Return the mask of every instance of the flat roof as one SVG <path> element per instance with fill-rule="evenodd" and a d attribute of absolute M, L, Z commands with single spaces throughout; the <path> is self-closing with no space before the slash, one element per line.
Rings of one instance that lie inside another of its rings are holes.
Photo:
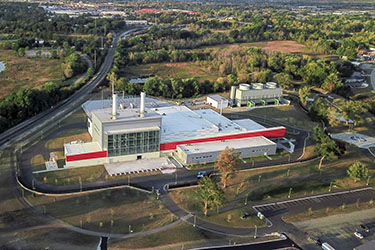
<path fill-rule="evenodd" d="M 254 122 L 252 128 L 249 124 L 246 128 L 210 109 L 192 110 L 184 106 L 173 106 L 160 108 L 155 111 L 162 116 L 161 143 L 181 141 L 200 138 L 204 138 L 232 134 L 242 132 L 246 132 L 255 130 L 264 129 L 264 127 Z"/>
<path fill-rule="evenodd" d="M 106 109 L 102 109 L 93 111 L 92 114 L 96 116 L 100 121 L 104 123 L 109 122 L 117 122 L 125 120 L 135 119 L 141 119 L 139 113 L 139 109 L 134 108 L 132 109 L 118 109 L 117 116 L 116 120 L 112 119 L 112 108 L 108 108 Z M 144 118 L 159 117 L 160 117 L 160 115 L 152 110 L 153 109 L 145 109 Z"/>
<path fill-rule="evenodd" d="M 82 107 L 88 117 L 92 118 L 92 112 L 98 110 L 111 108 L 112 106 L 112 99 L 110 98 L 111 99 L 95 100 L 89 100 L 82 104 Z M 118 108 L 122 102 L 123 106 L 124 104 L 124 107 L 129 109 L 131 106 L 138 109 L 140 105 L 140 97 L 133 97 L 125 96 L 124 98 L 120 95 L 119 95 L 117 100 Z M 148 108 L 155 108 L 159 107 L 172 106 L 173 104 L 159 100 L 154 98 L 150 98 L 146 96 L 145 99 L 145 107 Z"/>
<path fill-rule="evenodd" d="M 254 130 L 260 129 L 264 129 L 265 127 L 254 121 L 250 119 L 238 119 L 240 120 L 235 120 L 233 121 L 249 131 Z"/>
<path fill-rule="evenodd" d="M 262 136 L 258 137 L 254 137 L 242 139 L 229 140 L 212 142 L 207 142 L 191 144 L 186 144 L 177 146 L 187 154 L 205 153 L 221 151 L 225 150 L 226 147 L 237 149 L 248 148 L 252 147 L 267 146 L 275 145 L 275 143 L 268 139 Z"/>
<path fill-rule="evenodd" d="M 226 98 L 219 95 L 213 95 L 211 96 L 206 97 L 209 98 L 219 103 L 220 102 L 222 101 L 220 100 L 227 101 L 227 99 Z"/>
<path fill-rule="evenodd" d="M 73 155 L 89 153 L 98 152 L 102 151 L 102 150 L 100 146 L 97 142 L 86 142 L 82 143 L 76 143 L 64 144 L 65 151 L 65 155 Z"/>

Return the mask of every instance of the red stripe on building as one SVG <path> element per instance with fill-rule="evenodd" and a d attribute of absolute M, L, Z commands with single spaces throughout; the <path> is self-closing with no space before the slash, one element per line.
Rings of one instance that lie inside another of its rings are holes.
<path fill-rule="evenodd" d="M 102 158 L 107 157 L 107 151 L 100 151 L 98 152 L 94 152 L 81 154 L 73 155 L 66 155 L 66 160 L 67 162 L 72 161 L 86 160 L 91 159 Z"/>
<path fill-rule="evenodd" d="M 176 145 L 187 144 L 199 143 L 206 142 L 220 141 L 224 140 L 239 139 L 255 137 L 262 136 L 269 138 L 279 138 L 284 137 L 286 130 L 285 126 L 281 128 L 272 128 L 265 130 L 253 132 L 244 133 L 231 135 L 215 137 L 206 138 L 190 140 L 174 142 L 164 143 L 160 144 L 160 151 L 172 150 L 176 149 Z"/>

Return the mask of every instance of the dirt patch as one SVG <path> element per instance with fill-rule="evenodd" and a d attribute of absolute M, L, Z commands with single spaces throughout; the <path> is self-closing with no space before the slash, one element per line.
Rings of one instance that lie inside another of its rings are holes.
<path fill-rule="evenodd" d="M 295 52 L 301 53 L 306 52 L 306 46 L 298 43 L 294 41 L 269 41 L 271 42 L 266 42 L 264 47 L 262 49 L 268 52 L 272 52 L 277 51 L 284 53 L 297 53 Z"/>

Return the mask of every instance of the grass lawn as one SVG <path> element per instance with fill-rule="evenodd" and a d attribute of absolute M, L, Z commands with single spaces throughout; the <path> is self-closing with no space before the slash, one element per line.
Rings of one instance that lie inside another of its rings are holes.
<path fill-rule="evenodd" d="M 75 129 L 63 131 L 57 135 L 57 137 L 46 142 L 45 147 L 49 149 L 63 149 L 64 145 L 64 143 L 68 143 L 72 141 L 78 140 L 85 141 L 91 141 L 91 137 L 90 135 L 85 128 L 81 128 L 83 129 Z"/>
<path fill-rule="evenodd" d="M 333 208 L 329 208 L 318 210 L 314 210 L 306 211 L 305 213 L 295 214 L 290 216 L 286 216 L 282 217 L 283 220 L 288 223 L 292 223 L 304 221 L 318 218 L 325 217 L 338 214 L 343 214 L 355 212 L 357 211 L 370 209 L 374 207 L 374 201 L 369 200 L 371 201 L 364 203 L 362 203 L 358 202 L 354 204 L 348 204 L 350 205 L 342 204 L 337 204 L 340 206 Z"/>
<path fill-rule="evenodd" d="M 109 243 L 109 249 L 182 249 L 194 249 L 202 247 L 207 247 L 227 245 L 230 241 L 233 245 L 234 241 L 238 244 L 276 239 L 279 237 L 271 236 L 254 238 L 252 237 L 230 237 L 205 231 L 186 223 L 182 223 L 174 228 L 161 232 L 146 236 L 125 240 L 110 239 Z"/>
<path fill-rule="evenodd" d="M 89 194 L 66 196 L 61 197 L 41 196 L 34 196 L 30 193 L 25 194 L 26 199 L 40 212 L 45 212 L 52 217 L 60 219 L 72 225 L 80 227 L 91 230 L 116 233 L 129 233 L 129 228 L 134 232 L 140 232 L 156 228 L 173 222 L 176 218 L 161 204 L 160 200 L 157 200 L 155 195 L 145 193 L 127 188 L 102 191 Z"/>
<path fill-rule="evenodd" d="M 324 192 L 328 192 L 330 186 L 332 181 L 331 191 L 360 187 L 366 185 L 366 180 L 355 183 L 352 179 L 347 176 L 346 171 L 349 166 L 356 161 L 359 161 L 369 168 L 371 176 L 375 175 L 375 169 L 370 159 L 363 155 L 357 147 L 353 146 L 349 146 L 344 155 L 337 160 L 332 162 L 324 162 L 322 168 L 321 173 L 318 169 L 319 159 L 312 161 L 293 164 L 286 166 L 274 168 L 256 169 L 238 172 L 232 176 L 225 191 L 227 202 L 229 202 L 245 191 L 251 191 L 247 194 L 249 201 L 272 200 L 284 199 L 288 197 L 290 187 L 292 187 L 291 197 L 295 197 Z M 199 199 L 195 193 L 198 187 L 172 190 L 171 195 L 175 202 L 188 211 L 196 212 L 202 210 L 203 203 Z M 375 178 L 370 178 L 370 184 L 375 184 Z M 240 198 L 237 202 L 243 203 L 244 198 Z"/>
<path fill-rule="evenodd" d="M 78 123 L 86 123 L 87 121 L 87 116 L 85 112 L 80 108 L 68 117 L 61 122 L 61 126 L 63 126 Z M 87 132 L 87 129 L 86 130 Z"/>
<path fill-rule="evenodd" d="M 254 214 L 252 209 L 250 208 L 248 209 L 241 209 L 233 210 L 222 213 L 220 213 L 220 212 L 216 214 L 214 213 L 207 216 L 200 216 L 200 218 L 206 221 L 225 226 L 234 227 L 248 228 L 252 228 L 256 226 L 259 227 L 263 227 L 267 225 L 265 221 L 261 220 Z M 249 216 L 243 219 L 240 218 L 242 212 L 248 212 Z"/>
<path fill-rule="evenodd" d="M 287 105 L 289 106 L 270 107 L 260 108 L 256 108 L 244 113 L 244 114 L 249 113 L 247 114 L 259 116 L 264 118 L 278 121 L 294 126 L 298 128 L 312 130 L 314 127 L 319 125 L 319 123 L 311 121 L 307 114 L 299 108 L 297 108 L 293 105 Z"/>
<path fill-rule="evenodd" d="M 14 55 L 14 50 L 0 50 L 0 61 L 4 63 L 6 67 L 4 71 L 0 73 L 0 80 L 1 84 L 0 93 L 0 98 L 5 96 L 14 90 L 27 87 L 36 88 L 42 87 L 44 83 L 48 81 L 63 81 L 63 70 L 61 66 L 61 61 L 53 59 L 19 57 Z"/>
<path fill-rule="evenodd" d="M 33 171 L 45 170 L 46 168 L 45 164 L 45 160 L 43 156 L 44 155 L 39 154 L 37 155 L 35 155 L 31 160 L 31 167 Z"/>
<path fill-rule="evenodd" d="M 63 186 L 66 185 L 74 185 L 79 184 L 81 178 L 82 184 L 87 183 L 95 182 L 101 177 L 106 175 L 106 171 L 103 165 L 99 165 L 97 166 L 83 167 L 47 172 L 34 174 L 35 177 L 39 182 L 51 185 Z"/>
<path fill-rule="evenodd" d="M 182 63 L 161 63 L 151 64 L 132 66 L 126 67 L 126 71 L 125 75 L 129 78 L 145 77 L 152 76 L 156 76 L 162 79 L 184 78 L 188 78 L 195 77 L 201 81 L 207 80 L 214 81 L 220 76 L 218 73 L 214 73 L 210 72 L 203 67 L 198 64 L 200 63 L 188 62 Z"/>

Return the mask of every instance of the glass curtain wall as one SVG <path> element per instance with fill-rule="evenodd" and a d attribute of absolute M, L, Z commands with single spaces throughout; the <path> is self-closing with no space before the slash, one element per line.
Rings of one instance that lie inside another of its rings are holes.
<path fill-rule="evenodd" d="M 152 152 L 156 152 L 160 150 L 160 133 L 158 129 L 154 131 L 147 131 L 131 133 L 120 134 L 108 135 L 105 136 L 105 143 L 107 147 L 108 151 L 108 156 L 115 156 L 136 154 Z"/>

